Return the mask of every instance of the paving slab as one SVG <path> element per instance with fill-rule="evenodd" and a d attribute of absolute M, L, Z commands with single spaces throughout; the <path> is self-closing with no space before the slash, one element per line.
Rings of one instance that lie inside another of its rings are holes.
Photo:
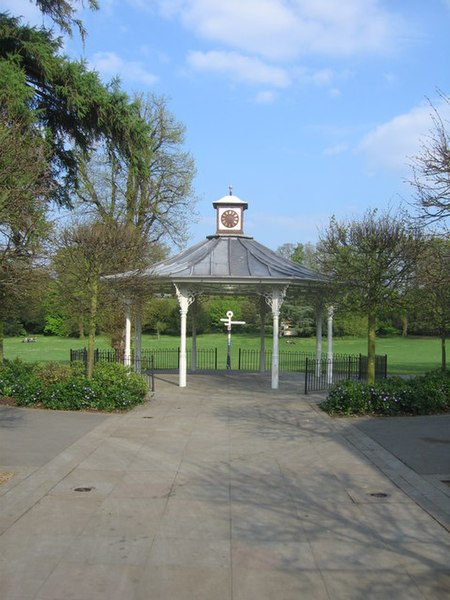
<path fill-rule="evenodd" d="M 450 536 L 447 519 L 450 512 L 450 497 L 429 478 L 439 475 L 423 463 L 405 462 L 390 442 L 398 430 L 368 429 L 367 421 L 331 418 L 318 409 L 319 396 L 302 396 L 300 382 L 294 377 L 280 377 L 280 390 L 271 390 L 268 375 L 231 373 L 189 375 L 187 389 L 178 389 L 176 376 L 165 375 L 156 379 L 156 392 L 149 402 L 124 415 L 85 415 L 86 423 L 74 421 L 70 435 L 51 448 L 45 438 L 39 456 L 39 437 L 51 433 L 53 413 L 38 411 L 49 418 L 47 428 L 39 422 L 34 433 L 35 454 L 22 454 L 21 468 L 30 471 L 0 485 L 0 599 L 5 600 L 246 600 L 337 599 L 446 598 L 450 596 Z M 19 420 L 14 427 L 13 444 L 18 448 L 29 433 L 29 423 Z M 443 439 L 432 424 L 425 418 L 419 431 L 423 438 Z M 57 415 L 63 428 L 62 422 L 72 415 Z M 0 460 L 0 471 L 9 466 Z"/>

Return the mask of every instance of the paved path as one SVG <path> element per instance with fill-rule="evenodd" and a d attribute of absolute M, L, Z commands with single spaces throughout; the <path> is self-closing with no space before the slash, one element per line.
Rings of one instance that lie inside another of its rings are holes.
<path fill-rule="evenodd" d="M 270 391 L 268 381 L 252 374 L 190 375 L 187 389 L 179 390 L 174 377 L 159 378 L 153 401 L 127 414 L 104 417 L 78 439 L 24 477 L 14 477 L 0 487 L 0 598 L 4 600 L 174 600 L 409 599 L 447 599 L 450 594 L 450 487 L 437 485 L 408 466 L 359 426 L 361 420 L 332 420 L 315 407 L 316 398 L 299 396 L 295 383 L 281 379 L 281 390 Z M 0 464 L 0 471 L 15 466 Z"/>

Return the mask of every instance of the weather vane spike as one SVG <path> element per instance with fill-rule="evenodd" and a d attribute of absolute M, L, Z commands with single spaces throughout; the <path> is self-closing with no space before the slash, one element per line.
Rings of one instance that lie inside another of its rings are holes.
<path fill-rule="evenodd" d="M 232 196 L 233 194 L 233 192 L 232 185 L 229 185 L 229 195 Z"/>

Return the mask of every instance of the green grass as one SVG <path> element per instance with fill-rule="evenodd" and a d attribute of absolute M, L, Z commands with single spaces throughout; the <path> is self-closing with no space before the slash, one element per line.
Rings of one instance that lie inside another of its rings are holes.
<path fill-rule="evenodd" d="M 388 374 L 417 374 L 440 368 L 440 340 L 436 338 L 420 338 L 382 337 L 377 340 L 377 354 L 388 354 Z M 87 340 L 54 337 L 36 336 L 36 343 L 23 343 L 21 338 L 6 338 L 4 344 L 6 358 L 11 359 L 17 357 L 26 362 L 45 362 L 50 361 L 69 362 L 69 350 L 85 347 Z M 366 353 L 367 341 L 363 338 L 334 338 L 333 347 L 335 353 L 355 354 Z M 217 347 L 221 356 L 226 354 L 227 337 L 226 332 L 197 336 L 197 348 L 208 348 Z M 259 335 L 232 333 L 232 365 L 236 364 L 236 356 L 238 348 L 259 348 Z M 178 348 L 180 339 L 175 336 L 163 336 L 158 340 L 156 336 L 144 335 L 142 343 L 144 349 L 159 348 Z M 315 338 L 297 338 L 291 339 L 294 343 L 289 345 L 287 339 L 283 338 L 280 341 L 280 350 L 299 351 L 315 351 Z M 109 339 L 105 336 L 99 336 L 96 340 L 96 346 L 102 350 L 110 347 Z M 272 349 L 272 336 L 266 336 L 266 349 Z M 323 340 L 323 352 L 326 352 L 326 340 Z M 189 348 L 191 339 L 187 339 Z"/>

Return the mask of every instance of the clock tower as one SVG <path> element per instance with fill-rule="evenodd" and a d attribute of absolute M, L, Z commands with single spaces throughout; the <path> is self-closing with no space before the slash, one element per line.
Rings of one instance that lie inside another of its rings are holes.
<path fill-rule="evenodd" d="M 249 205 L 233 194 L 230 186 L 230 194 L 213 203 L 217 216 L 217 226 L 216 235 L 243 235 L 243 213 Z"/>

